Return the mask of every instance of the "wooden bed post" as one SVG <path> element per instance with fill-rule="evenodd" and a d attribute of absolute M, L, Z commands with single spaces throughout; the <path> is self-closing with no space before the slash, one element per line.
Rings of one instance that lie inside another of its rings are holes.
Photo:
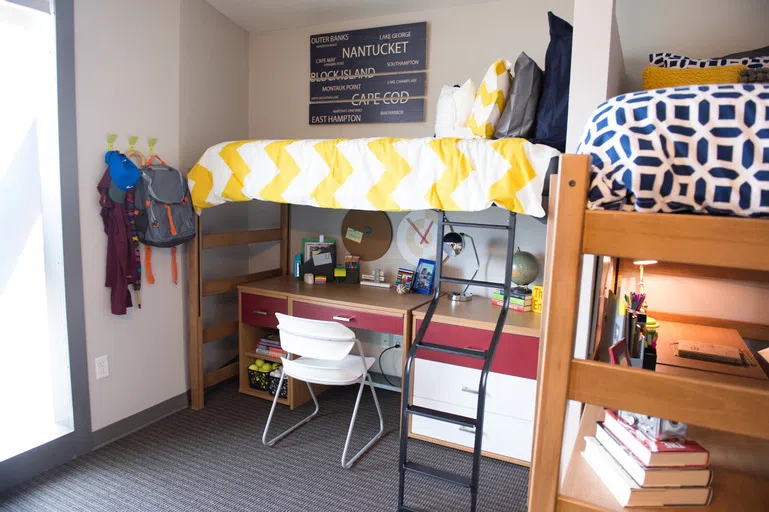
<path fill-rule="evenodd" d="M 203 340 L 202 297 L 201 291 L 202 283 L 202 224 L 200 216 L 196 214 L 195 218 L 197 235 L 188 245 L 189 277 L 189 374 L 191 397 L 191 409 L 196 410 L 202 409 L 204 404 L 203 358 L 202 350 Z"/>
<path fill-rule="evenodd" d="M 561 160 L 561 167 L 555 188 L 551 187 L 551 196 L 555 193 L 555 209 L 550 211 L 546 257 L 544 305 L 538 376 L 538 390 L 529 492 L 529 510 L 539 512 L 555 510 L 560 470 L 560 463 L 569 378 L 569 372 L 574 349 L 580 280 L 582 242 L 589 174 L 589 161 L 587 156 L 564 155 Z"/>
<path fill-rule="evenodd" d="M 281 275 L 288 275 L 292 270 L 292 265 L 290 252 L 289 250 L 290 242 L 289 238 L 290 234 L 290 204 L 281 204 L 280 209 L 281 246 L 280 251 L 280 255 Z"/>

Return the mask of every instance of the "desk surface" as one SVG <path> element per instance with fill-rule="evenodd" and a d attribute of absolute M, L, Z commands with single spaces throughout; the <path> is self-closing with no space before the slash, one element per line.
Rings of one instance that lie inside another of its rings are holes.
<path fill-rule="evenodd" d="M 672 322 L 662 322 L 658 330 L 659 336 L 657 346 L 657 366 L 664 365 L 664 373 L 690 376 L 690 370 L 722 374 L 735 377 L 758 379 L 764 381 L 769 380 L 759 365 L 747 366 L 740 366 L 702 361 L 677 356 L 671 345 L 682 339 L 724 345 L 739 349 L 749 357 L 755 361 L 737 330 Z M 678 372 L 679 368 L 685 371 Z"/>
<path fill-rule="evenodd" d="M 432 319 L 442 323 L 479 328 L 489 330 L 494 330 L 501 308 L 491 304 L 491 300 L 483 297 L 474 297 L 470 302 L 453 302 L 444 297 L 440 301 Z M 539 337 L 540 333 L 541 313 L 524 313 L 512 311 L 508 311 L 503 332 L 528 336 Z M 429 303 L 420 307 L 413 312 L 413 317 L 419 320 L 423 319 L 428 308 Z"/>
<path fill-rule="evenodd" d="M 351 284 L 328 283 L 324 284 L 308 284 L 301 280 L 297 280 L 290 276 L 282 276 L 237 286 L 240 292 L 278 297 L 289 297 L 293 299 L 311 299 L 315 302 L 322 302 L 339 305 L 358 306 L 400 313 L 408 312 L 430 301 L 431 296 L 414 293 L 399 295 L 393 286 L 389 289 Z"/>

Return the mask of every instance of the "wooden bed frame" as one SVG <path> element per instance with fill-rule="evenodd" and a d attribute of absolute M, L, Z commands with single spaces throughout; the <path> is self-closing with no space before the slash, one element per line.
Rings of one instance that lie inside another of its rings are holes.
<path fill-rule="evenodd" d="M 239 328 L 237 320 L 210 327 L 203 327 L 203 298 L 237 290 L 238 285 L 286 274 L 290 268 L 288 260 L 289 228 L 289 205 L 282 203 L 280 213 L 280 227 L 235 232 L 204 234 L 200 217 L 196 215 L 196 228 L 197 236 L 188 245 L 189 285 L 189 368 L 192 410 L 201 410 L 204 406 L 204 389 L 239 375 L 239 363 L 233 363 L 207 374 L 203 373 L 203 345 L 225 337 L 238 334 Z M 204 282 L 202 275 L 202 265 L 204 250 L 275 241 L 280 241 L 280 267 L 264 271 Z"/>
<path fill-rule="evenodd" d="M 564 420 L 568 400 L 643 413 L 754 438 L 760 444 L 769 439 L 769 390 L 669 375 L 573 358 L 582 256 L 586 254 L 690 264 L 765 272 L 769 271 L 769 220 L 692 215 L 681 215 L 585 210 L 590 173 L 589 158 L 582 155 L 564 155 L 559 176 L 555 178 L 550 190 L 555 197 L 549 225 L 545 274 L 545 298 L 540 349 L 534 443 L 529 492 L 529 510 L 538 512 L 553 511 L 599 511 L 607 508 L 558 493 Z M 713 480 L 737 481 L 732 492 L 714 492 L 714 501 L 708 508 L 690 507 L 685 510 L 758 510 L 767 505 L 766 494 L 753 487 L 762 485 L 769 490 L 769 479 L 744 479 L 738 471 L 718 468 Z M 627 392 L 643 388 L 643 393 Z"/>

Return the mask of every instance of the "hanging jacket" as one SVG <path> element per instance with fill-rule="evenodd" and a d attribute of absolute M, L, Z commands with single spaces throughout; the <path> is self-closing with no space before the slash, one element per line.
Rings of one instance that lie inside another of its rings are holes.
<path fill-rule="evenodd" d="M 134 249 L 131 237 L 131 229 L 127 213 L 124 205 L 111 199 L 109 193 L 111 178 L 108 168 L 102 177 L 97 187 L 105 233 L 107 237 L 107 249 L 105 286 L 111 288 L 110 300 L 112 313 L 116 315 L 125 315 L 128 308 L 133 306 L 129 285 L 138 279 L 134 256 Z"/>

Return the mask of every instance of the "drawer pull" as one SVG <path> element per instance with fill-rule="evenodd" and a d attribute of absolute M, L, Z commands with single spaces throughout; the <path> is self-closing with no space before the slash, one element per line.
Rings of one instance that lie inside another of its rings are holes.
<path fill-rule="evenodd" d="M 468 433 L 475 434 L 476 432 L 475 428 L 470 427 L 460 426 L 459 429 L 460 431 Z"/>
<path fill-rule="evenodd" d="M 468 387 L 467 386 L 463 386 L 461 390 L 464 392 L 474 394 L 479 394 L 479 391 Z"/>
<path fill-rule="evenodd" d="M 253 313 L 257 315 L 267 316 L 268 314 L 268 312 L 263 310 L 254 310 Z"/>
<path fill-rule="evenodd" d="M 354 317 L 347 317 L 336 315 L 331 318 L 334 320 L 350 323 L 352 321 Z"/>

